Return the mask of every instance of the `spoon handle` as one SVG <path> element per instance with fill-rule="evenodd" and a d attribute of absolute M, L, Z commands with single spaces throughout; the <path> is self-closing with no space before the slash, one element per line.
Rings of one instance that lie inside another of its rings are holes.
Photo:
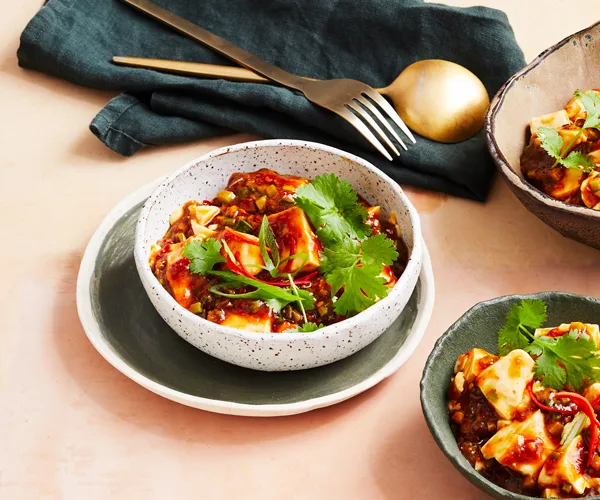
<path fill-rule="evenodd" d="M 241 82 L 264 83 L 274 83 L 266 78 L 259 75 L 248 69 L 239 67 L 179 61 L 160 59 L 120 56 L 114 56 L 112 62 L 119 65 L 150 69 L 162 70 L 168 72 L 181 74 L 198 76 L 206 78 L 224 79 L 230 81 Z"/>
<path fill-rule="evenodd" d="M 199 76 L 205 78 L 223 79 L 236 82 L 263 83 L 273 83 L 272 81 L 259 75 L 251 70 L 244 68 L 232 66 L 218 65 L 204 63 L 188 62 L 163 59 L 148 58 L 124 56 L 113 56 L 112 62 L 119 65 L 149 69 L 161 70 L 167 72 L 188 75 Z M 387 88 L 375 89 L 380 94 L 385 95 Z M 308 81 L 313 79 L 305 77 Z"/>

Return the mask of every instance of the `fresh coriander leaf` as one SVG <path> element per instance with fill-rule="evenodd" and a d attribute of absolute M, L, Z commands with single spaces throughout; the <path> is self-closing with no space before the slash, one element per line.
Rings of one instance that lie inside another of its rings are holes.
<path fill-rule="evenodd" d="M 573 95 L 580 100 L 586 111 L 587 116 L 582 128 L 600 128 L 600 97 L 593 91 L 582 92 L 578 90 Z"/>
<path fill-rule="evenodd" d="M 311 322 L 307 322 L 297 329 L 298 332 L 312 332 L 317 330 L 323 328 L 323 324 L 316 324 Z"/>
<path fill-rule="evenodd" d="M 185 244 L 182 255 L 190 260 L 189 271 L 195 274 L 205 274 L 212 270 L 217 263 L 227 262 L 220 252 L 221 248 L 221 242 L 213 238 L 209 238 L 203 242 L 193 240 Z"/>
<path fill-rule="evenodd" d="M 263 216 L 263 217 L 259 233 L 259 244 L 261 255 L 265 263 L 265 266 L 273 278 L 277 275 L 277 271 L 280 264 L 280 257 L 278 248 L 274 234 L 269 224 L 267 216 Z M 270 256 L 267 250 L 267 246 L 271 252 Z"/>
<path fill-rule="evenodd" d="M 583 153 L 579 151 L 571 151 L 565 158 L 561 159 L 559 163 L 563 166 L 567 168 L 578 169 L 583 171 L 587 173 L 592 172 L 595 168 L 595 163 L 591 157 L 587 154 Z"/>
<path fill-rule="evenodd" d="M 296 204 L 304 210 L 316 230 L 318 238 L 325 247 L 331 247 L 348 238 L 362 240 L 371 233 L 371 227 L 366 224 L 367 214 L 366 208 L 358 202 L 358 195 L 353 189 L 351 184 L 333 174 L 324 174 L 314 178 L 311 183 L 300 186 L 296 191 Z"/>
<path fill-rule="evenodd" d="M 540 356 L 543 352 L 543 350 L 541 346 L 536 343 L 533 343 L 523 348 L 526 352 L 535 356 Z"/>
<path fill-rule="evenodd" d="M 534 375 L 536 379 L 542 380 L 545 387 L 557 389 L 562 389 L 567 379 L 565 371 L 558 363 L 559 359 L 555 353 L 546 346 L 545 340 L 540 340 L 539 345 L 536 341 L 537 346 L 542 353 L 536 360 L 535 371 Z M 546 337 L 540 337 L 549 340 L 553 340 Z"/>
<path fill-rule="evenodd" d="M 526 349 L 529 345 L 529 341 L 519 330 L 519 323 L 507 322 L 503 328 L 499 331 L 498 338 L 498 348 L 500 356 L 504 356 L 514 349 Z"/>
<path fill-rule="evenodd" d="M 383 266 L 390 266 L 399 257 L 394 242 L 383 234 L 379 234 L 371 237 L 362 242 L 361 247 L 362 254 L 360 258 L 361 262 L 364 266 L 375 266 L 382 270 Z"/>
<path fill-rule="evenodd" d="M 368 238 L 360 244 L 354 240 L 347 240 L 338 244 L 335 250 L 326 248 L 321 254 L 320 270 L 326 274 L 326 279 L 332 288 L 332 295 L 335 295 L 343 286 L 344 292 L 334 304 L 334 310 L 339 314 L 346 314 L 352 312 L 360 312 L 387 295 L 388 291 L 384 278 L 380 277 L 384 265 L 391 265 L 398 255 L 393 242 L 382 234 Z"/>
<path fill-rule="evenodd" d="M 332 295 L 334 295 L 343 287 L 344 291 L 334 304 L 334 309 L 336 313 L 343 315 L 360 312 L 372 305 L 378 300 L 387 296 L 388 290 L 385 285 L 386 279 L 378 276 L 380 271 L 372 266 L 355 266 L 350 268 L 339 268 L 328 274 L 326 278 L 332 289 Z"/>
<path fill-rule="evenodd" d="M 598 357 L 597 348 L 593 340 L 583 337 L 579 338 L 577 332 L 573 332 L 558 338 L 554 348 L 556 353 L 567 372 L 567 385 L 577 390 L 581 390 L 588 383 L 596 382 L 600 380 L 600 357 Z"/>
<path fill-rule="evenodd" d="M 540 337 L 533 342 L 537 345 L 536 352 L 542 352 L 536 360 L 536 378 L 542 379 L 544 386 L 560 390 L 566 385 L 578 391 L 583 389 L 586 384 L 600 380 L 600 361 L 594 341 L 588 338 L 578 337 L 578 332 L 571 332 L 558 338 Z"/>
<path fill-rule="evenodd" d="M 360 244 L 355 240 L 348 239 L 336 246 L 335 250 L 330 248 L 325 248 L 320 255 L 320 262 L 319 267 L 321 271 L 326 274 L 330 273 L 339 268 L 347 268 L 352 267 L 356 264 L 360 257 Z"/>
<path fill-rule="evenodd" d="M 524 326 L 534 329 L 540 328 L 544 324 L 547 319 L 547 305 L 541 300 L 536 300 L 526 299 L 520 302 L 518 313 L 518 318 L 520 323 Z"/>
<path fill-rule="evenodd" d="M 274 298 L 265 298 L 267 299 L 262 299 L 269 308 L 273 310 L 273 312 L 278 313 L 280 313 L 283 308 L 290 303 L 291 302 L 289 302 L 285 300 Z"/>
<path fill-rule="evenodd" d="M 501 356 L 508 354 L 511 350 L 518 349 L 525 349 L 529 344 L 529 340 L 522 332 L 524 328 L 536 329 L 542 326 L 546 320 L 546 306 L 543 301 L 526 299 L 517 304 L 513 305 L 507 314 L 505 326 L 500 330 L 498 338 L 498 348 Z"/>
<path fill-rule="evenodd" d="M 540 127 L 538 130 L 538 137 L 541 142 L 541 147 L 553 158 L 558 160 L 561 159 L 561 152 L 564 145 L 564 141 L 558 131 L 549 127 Z"/>
<path fill-rule="evenodd" d="M 297 328 L 289 328 L 283 331 L 286 332 L 310 332 L 315 331 L 324 327 L 324 325 L 322 324 L 317 324 L 309 322 L 305 322 L 303 325 Z"/>

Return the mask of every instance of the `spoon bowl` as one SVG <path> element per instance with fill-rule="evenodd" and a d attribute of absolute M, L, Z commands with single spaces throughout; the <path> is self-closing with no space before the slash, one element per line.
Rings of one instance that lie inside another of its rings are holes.
<path fill-rule="evenodd" d="M 391 100 L 397 112 L 410 129 L 422 136 L 438 142 L 451 143 L 463 141 L 477 134 L 483 127 L 486 112 L 490 103 L 487 91 L 479 78 L 461 65 L 442 60 L 424 60 L 416 62 L 404 69 L 390 85 L 377 91 Z"/>

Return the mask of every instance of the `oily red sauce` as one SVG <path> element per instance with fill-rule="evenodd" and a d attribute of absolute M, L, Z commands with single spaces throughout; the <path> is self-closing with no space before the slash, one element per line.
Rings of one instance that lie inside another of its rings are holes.
<path fill-rule="evenodd" d="M 541 191 L 550 196 L 555 190 L 559 190 L 565 186 L 565 178 L 566 168 L 559 166 L 554 166 L 555 160 L 548 155 L 542 148 L 539 139 L 534 136 L 524 150 L 520 160 L 521 170 L 525 178 L 534 186 Z M 600 144 L 596 131 L 591 132 L 592 129 L 586 129 L 586 133 L 589 137 L 589 140 L 581 143 L 571 149 L 573 151 L 578 151 L 587 154 L 600 148 Z M 573 194 L 563 201 L 570 204 L 580 206 L 588 206 L 583 202 L 581 190 L 577 189 Z M 587 195 L 591 196 L 590 201 L 598 198 L 588 189 Z M 587 176 L 587 174 L 582 176 L 581 183 Z M 566 128 L 573 127 L 573 125 L 567 125 Z M 597 167 L 596 171 L 600 171 Z"/>
<path fill-rule="evenodd" d="M 172 224 L 160 243 L 161 249 L 153 254 L 150 264 L 158 280 L 184 307 L 189 308 L 191 304 L 200 304 L 201 311 L 196 314 L 216 323 L 223 321 L 228 313 L 251 316 L 255 318 L 271 314 L 269 309 L 261 300 L 222 297 L 211 292 L 210 288 L 220 283 L 219 278 L 193 274 L 188 270 L 189 260 L 182 256 L 169 267 L 166 260 L 176 244 L 182 246 L 182 241 L 194 235 L 191 224 L 190 205 L 211 205 L 219 207 L 219 213 L 207 227 L 217 232 L 230 228 L 237 231 L 258 237 L 259 230 L 263 217 L 282 212 L 295 207 L 294 192 L 297 187 L 309 181 L 300 177 L 280 174 L 268 169 L 262 169 L 251 173 L 236 173 L 232 175 L 225 190 L 236 195 L 228 202 L 222 202 L 217 195 L 212 201 L 191 201 L 183 205 L 183 216 Z M 298 287 L 312 293 L 315 299 L 315 309 L 306 312 L 308 321 L 326 326 L 346 319 L 334 311 L 330 287 L 323 276 L 315 275 L 308 284 Z M 399 277 L 405 269 L 409 254 L 407 246 L 398 234 L 394 225 L 377 217 L 368 217 L 374 234 L 384 233 L 395 243 L 399 256 L 391 268 L 395 276 Z M 278 313 L 273 313 L 273 331 L 282 331 L 305 322 L 300 311 L 289 304 Z M 279 236 L 290 240 L 280 240 L 290 245 L 293 254 L 297 236 L 288 231 L 285 216 L 274 224 L 273 230 Z M 232 288 L 221 287 L 220 292 L 238 294 L 254 291 L 254 287 Z M 185 282 L 191 293 L 184 299 L 179 299 L 175 289 Z M 255 277 L 262 280 L 273 279 L 267 271 L 261 271 Z M 219 264 L 215 269 L 227 270 L 226 264 Z M 359 199 L 365 206 L 369 206 L 365 200 Z M 299 272 L 297 279 L 307 274 Z"/>
<path fill-rule="evenodd" d="M 521 474 L 501 464 L 494 459 L 485 460 L 480 450 L 483 445 L 497 432 L 498 416 L 479 388 L 473 383 L 465 384 L 464 389 L 459 395 L 452 384 L 449 393 L 451 424 L 460 451 L 474 468 L 478 462 L 484 466 L 478 472 L 497 485 L 512 492 L 540 498 L 542 491 L 536 481 L 529 485 Z M 540 439 L 524 438 L 506 459 L 515 464 L 530 462 L 541 454 L 542 444 Z M 558 443 L 565 425 L 573 419 L 573 415 L 544 412 L 545 426 L 549 433 Z M 585 472 L 586 476 L 595 478 L 600 477 L 600 473 L 591 466 L 584 470 L 589 440 L 589 431 L 585 429 L 582 435 L 584 444 L 577 462 L 579 466 L 579 473 Z M 598 495 L 599 491 L 595 488 L 588 488 L 583 494 L 574 497 L 581 498 Z M 515 420 L 524 420 L 536 407 L 532 406 L 516 416 Z M 558 453 L 553 453 L 546 461 L 548 471 L 559 457 Z M 535 394 L 540 400 L 546 401 L 551 391 L 547 389 Z M 565 498 L 573 498 L 573 494 L 565 494 Z M 457 413 L 461 414 L 460 418 L 455 417 Z M 565 401 L 565 409 L 569 403 Z"/>
<path fill-rule="evenodd" d="M 537 487 L 531 488 L 524 487 L 522 475 L 502 465 L 495 460 L 485 460 L 479 449 L 497 432 L 498 416 L 481 391 L 474 383 L 466 385 L 457 401 L 464 416 L 460 423 L 451 420 L 451 426 L 457 440 L 458 447 L 465 458 L 475 467 L 477 462 L 484 464 L 484 468 L 478 471 L 492 482 L 510 491 L 526 495 L 538 496 L 542 493 Z M 516 461 L 524 460 L 534 457 L 534 451 L 530 451 L 529 443 L 523 443 L 523 447 L 512 457 Z"/>

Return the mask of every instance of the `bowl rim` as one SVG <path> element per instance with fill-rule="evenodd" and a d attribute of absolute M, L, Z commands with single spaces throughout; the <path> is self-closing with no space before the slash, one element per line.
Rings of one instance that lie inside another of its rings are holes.
<path fill-rule="evenodd" d="M 435 420 L 428 401 L 428 392 L 431 386 L 427 383 L 430 374 L 435 368 L 435 363 L 440 354 L 444 350 L 444 346 L 457 332 L 473 313 L 492 305 L 514 299 L 518 300 L 531 299 L 544 299 L 557 296 L 573 298 L 593 303 L 600 306 L 600 300 L 594 297 L 562 291 L 546 291 L 532 294 L 510 294 L 497 297 L 476 303 L 466 311 L 437 339 L 424 365 L 420 382 L 420 400 L 422 412 L 431 434 L 438 447 L 460 473 L 473 484 L 489 494 L 495 494 L 499 497 L 515 500 L 531 500 L 540 498 L 512 492 L 495 484 L 476 471 L 458 450 L 451 450 L 444 442 L 439 431 L 441 423 Z M 597 496 L 588 498 L 600 498 Z"/>
<path fill-rule="evenodd" d="M 372 315 L 384 309 L 386 305 L 397 301 L 408 284 L 413 270 L 419 275 L 423 254 L 423 241 L 419 216 L 415 208 L 396 182 L 366 160 L 345 151 L 315 142 L 296 140 L 271 139 L 239 143 L 213 150 L 190 161 L 167 176 L 159 185 L 143 205 L 136 227 L 134 252 L 137 270 L 143 282 L 147 279 L 156 280 L 148 263 L 149 252 L 143 244 L 148 215 L 159 195 L 170 186 L 175 179 L 200 163 L 215 157 L 242 150 L 275 147 L 298 147 L 327 152 L 348 160 L 351 168 L 363 168 L 373 173 L 390 186 L 396 196 L 408 213 L 413 230 L 413 244 L 405 270 L 387 296 L 355 316 L 312 332 L 299 333 L 295 332 L 282 333 L 272 332 L 265 333 L 251 332 L 231 327 L 227 327 L 211 322 L 192 313 L 178 304 L 172 296 L 161 285 L 154 288 L 158 298 L 179 314 L 183 320 L 197 328 L 208 328 L 214 332 L 247 340 L 286 343 L 297 341 L 317 340 L 326 337 L 334 336 L 361 325 Z"/>
<path fill-rule="evenodd" d="M 566 213 L 582 217 L 591 221 L 600 220 L 600 212 L 591 208 L 575 206 L 553 198 L 534 187 L 519 176 L 511 167 L 509 162 L 500 149 L 495 138 L 496 116 L 502 105 L 507 94 L 519 79 L 537 68 L 546 58 L 566 45 L 575 37 L 580 36 L 591 30 L 600 26 L 600 21 L 570 35 L 542 52 L 530 63 L 507 80 L 495 95 L 491 102 L 485 118 L 484 126 L 486 141 L 489 151 L 505 180 L 534 200 Z"/>

